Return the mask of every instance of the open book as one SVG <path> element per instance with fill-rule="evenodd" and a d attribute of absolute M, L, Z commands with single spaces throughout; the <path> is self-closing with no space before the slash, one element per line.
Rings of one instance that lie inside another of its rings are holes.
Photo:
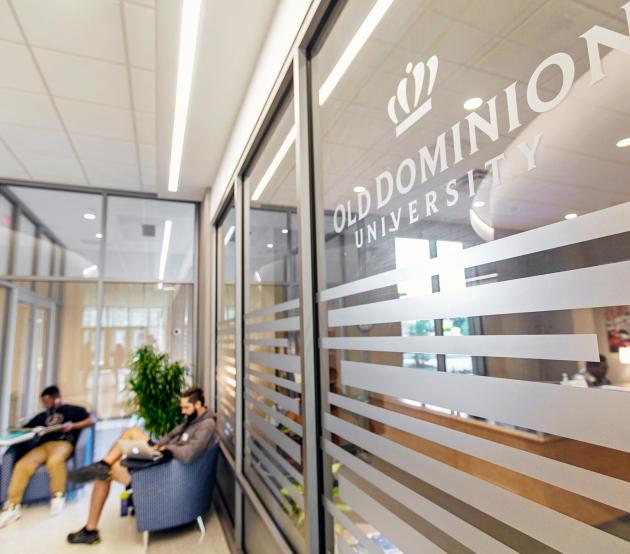
<path fill-rule="evenodd" d="M 36 437 L 44 435 L 48 433 L 62 431 L 65 425 L 61 424 L 46 427 L 42 426 L 31 428 L 22 428 L 14 429 L 4 434 L 0 434 L 0 446 L 10 446 L 28 441 Z"/>

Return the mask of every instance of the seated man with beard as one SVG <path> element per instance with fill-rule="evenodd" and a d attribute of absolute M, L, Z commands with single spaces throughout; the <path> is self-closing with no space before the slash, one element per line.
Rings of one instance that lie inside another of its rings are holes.
<path fill-rule="evenodd" d="M 107 455 L 100 461 L 69 473 L 69 478 L 76 483 L 95 481 L 92 493 L 89 515 L 85 526 L 77 532 L 68 534 L 67 541 L 76 544 L 96 544 L 100 542 L 98 524 L 102 510 L 109 493 L 112 479 L 128 486 L 131 482 L 131 476 L 128 470 L 121 465 L 122 451 L 118 440 L 139 440 L 149 442 L 149 437 L 139 428 L 130 428 L 122 433 Z M 194 387 L 183 392 L 180 399 L 181 412 L 185 419 L 184 423 L 176 427 L 158 442 L 153 448 L 158 451 L 169 451 L 175 459 L 186 463 L 194 460 L 203 453 L 210 444 L 214 436 L 215 424 L 212 411 L 205 407 L 205 401 L 202 389 Z"/>

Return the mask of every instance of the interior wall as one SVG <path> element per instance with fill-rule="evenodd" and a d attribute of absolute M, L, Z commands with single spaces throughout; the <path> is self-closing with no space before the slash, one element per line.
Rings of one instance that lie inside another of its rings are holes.
<path fill-rule="evenodd" d="M 312 3 L 312 0 L 280 0 L 241 107 L 218 170 L 212 184 L 211 201 L 211 213 L 213 218 L 220 208 L 221 201 L 240 158 L 272 91 L 277 78 L 296 38 L 302 23 Z"/>

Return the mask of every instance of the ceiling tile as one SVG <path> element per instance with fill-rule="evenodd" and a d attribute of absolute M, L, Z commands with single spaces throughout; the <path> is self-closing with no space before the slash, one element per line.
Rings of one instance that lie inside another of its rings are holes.
<path fill-rule="evenodd" d="M 130 101 L 127 72 L 125 66 L 117 64 L 36 48 L 34 52 L 52 95 L 59 97 L 74 99 L 129 109 Z"/>
<path fill-rule="evenodd" d="M 0 139 L 0 177 L 18 179 L 28 179 L 29 177 L 13 155 L 6 147 Z"/>
<path fill-rule="evenodd" d="M 57 103 L 63 119 L 70 133 L 93 136 L 125 141 L 134 141 L 134 135 L 130 111 L 106 106 L 63 99 L 58 99 Z"/>
<path fill-rule="evenodd" d="M 151 144 L 155 144 L 156 140 L 156 129 L 155 116 L 152 114 L 144 112 L 137 112 L 135 113 L 138 138 L 139 143 Z"/>
<path fill-rule="evenodd" d="M 7 0 L 0 0 L 0 39 L 3 39 L 12 41 L 23 42 L 22 36 L 19 28 L 12 13 Z"/>
<path fill-rule="evenodd" d="M 68 157 L 73 157 L 74 155 L 71 145 L 64 131 L 43 129 L 3 124 L 0 124 L 0 135 L 18 157 L 33 155 L 46 155 Z"/>
<path fill-rule="evenodd" d="M 39 0 L 18 0 L 14 5 L 27 39 L 32 45 L 121 63 L 125 63 L 124 47 L 119 2 L 112 0 L 59 0 L 43 2 Z"/>
<path fill-rule="evenodd" d="M 93 160 L 126 164 L 137 164 L 135 144 L 131 142 L 116 141 L 97 137 L 78 135 L 74 135 L 72 138 L 78 154 L 82 161 Z"/>
<path fill-rule="evenodd" d="M 0 67 L 3 69 L 0 72 L 0 88 L 8 88 L 44 94 L 46 94 L 46 90 L 28 49 L 25 45 L 8 42 L 0 41 Z"/>
<path fill-rule="evenodd" d="M 126 189 L 140 189 L 140 177 L 138 171 L 137 164 L 115 164 L 110 162 L 106 162 L 93 160 L 86 160 L 83 163 L 92 185 L 109 188 Z"/>
<path fill-rule="evenodd" d="M 153 164 L 153 166 L 141 166 L 142 182 L 144 192 L 155 187 L 157 178 L 156 173 L 156 168 Z"/>
<path fill-rule="evenodd" d="M 80 166 L 75 157 L 66 157 L 43 155 L 38 154 L 36 155 L 24 156 L 20 157 L 22 162 L 28 170 L 34 180 L 49 182 L 73 184 L 86 184 L 84 176 Z"/>
<path fill-rule="evenodd" d="M 139 156 L 141 164 L 146 166 L 155 165 L 156 163 L 156 148 L 154 145 L 144 144 L 138 144 Z"/>
<path fill-rule="evenodd" d="M 8 90 L 0 90 L 0 123 L 7 123 L 41 128 L 54 129 L 60 129 L 61 125 L 58 118 L 51 101 L 48 96 L 32 93 Z"/>
<path fill-rule="evenodd" d="M 128 4 L 140 4 L 151 8 L 155 8 L 155 0 L 126 0 L 127 5 Z"/>
<path fill-rule="evenodd" d="M 143 111 L 155 113 L 155 99 L 156 95 L 155 84 L 155 72 L 131 67 L 131 75 L 134 105 L 135 110 Z"/>
<path fill-rule="evenodd" d="M 125 12 L 127 44 L 130 64 L 134 66 L 152 70 L 155 68 L 155 12 L 151 9 L 132 4 L 125 4 L 124 8 Z"/>

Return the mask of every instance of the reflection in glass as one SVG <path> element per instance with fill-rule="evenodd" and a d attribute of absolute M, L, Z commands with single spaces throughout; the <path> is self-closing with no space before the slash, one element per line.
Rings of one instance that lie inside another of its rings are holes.
<path fill-rule="evenodd" d="M 603 487 L 613 482 L 630 495 L 630 435 L 623 430 L 630 398 L 630 371 L 619 352 L 630 345 L 626 285 L 630 271 L 628 159 L 618 140 L 629 135 L 630 114 L 625 97 L 630 59 L 609 37 L 628 37 L 628 20 L 619 2 L 503 3 L 434 4 L 375 1 L 345 4 L 313 50 L 311 62 L 315 177 L 318 212 L 318 260 L 324 394 L 328 529 L 337 531 L 329 550 L 410 551 L 490 551 L 507 546 L 517 551 L 572 550 L 588 542 L 591 551 L 628 550 L 630 503 Z M 553 521 L 553 532 L 542 531 Z"/>

